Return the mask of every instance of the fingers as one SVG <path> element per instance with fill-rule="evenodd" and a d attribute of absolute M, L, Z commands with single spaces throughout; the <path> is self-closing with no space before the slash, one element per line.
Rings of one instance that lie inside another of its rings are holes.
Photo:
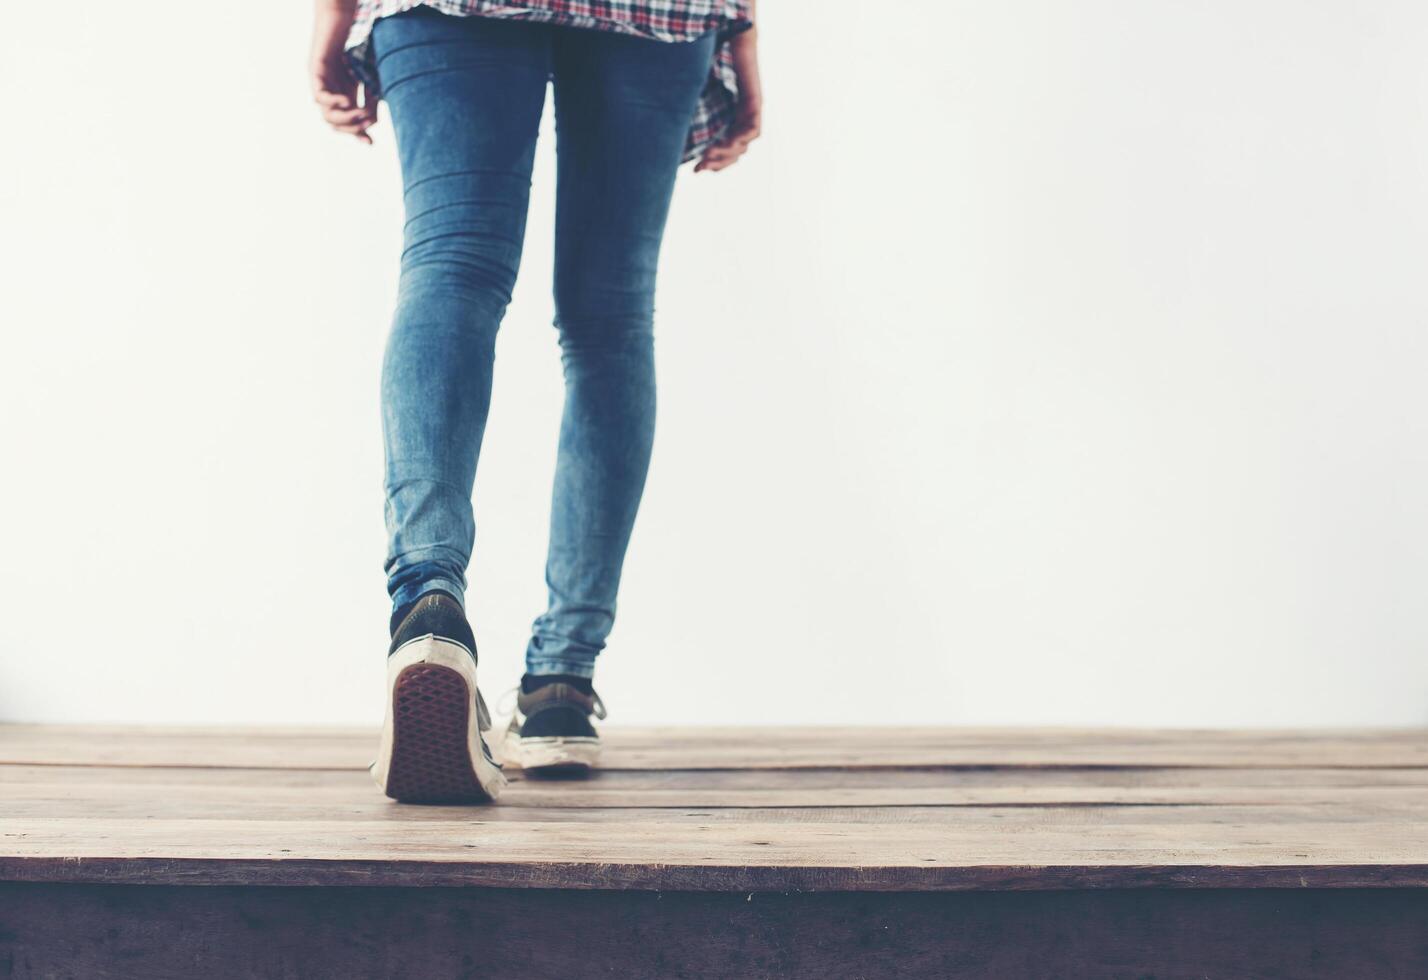
<path fill-rule="evenodd" d="M 314 93 L 314 99 L 319 106 L 325 110 L 332 109 L 350 109 L 356 104 L 352 95 L 346 92 L 330 90 L 324 87 L 317 87 Z M 320 80 L 317 85 L 322 86 L 323 84 Z"/>
<path fill-rule="evenodd" d="M 760 135 L 760 127 L 757 115 L 749 119 L 740 121 L 726 138 L 708 149 L 695 168 L 695 172 L 711 171 L 716 172 L 731 166 L 741 158 L 747 150 L 750 143 Z"/>
<path fill-rule="evenodd" d="M 311 72 L 311 84 L 314 101 L 324 109 L 344 109 L 356 107 L 358 86 L 356 79 L 342 66 L 325 61 L 320 61 L 313 64 Z"/>
<path fill-rule="evenodd" d="M 731 166 L 745 154 L 747 147 L 743 144 L 718 144 L 710 148 L 696 166 L 696 172 L 709 171 L 716 172 Z"/>
<path fill-rule="evenodd" d="M 364 99 L 365 104 L 357 105 L 357 86 L 354 79 L 343 77 L 341 82 L 334 84 L 331 80 L 331 74 L 319 68 L 313 78 L 314 100 L 318 105 L 323 118 L 335 131 L 353 136 L 362 142 L 370 145 L 373 141 L 366 131 L 377 122 L 379 102 L 375 99 Z"/>
<path fill-rule="evenodd" d="M 761 111 L 758 105 L 745 107 L 736 120 L 731 132 L 726 139 L 730 141 L 740 142 L 746 145 L 761 136 Z"/>
<path fill-rule="evenodd" d="M 711 171 L 716 172 L 726 168 L 736 162 L 743 155 L 747 148 L 745 144 L 725 144 L 721 143 L 713 146 L 705 153 L 695 168 L 695 172 Z"/>
<path fill-rule="evenodd" d="M 335 128 L 343 128 L 362 123 L 369 125 L 375 121 L 371 108 L 366 107 L 348 108 L 350 109 L 332 108 L 324 109 L 322 113 L 324 119 Z"/>
<path fill-rule="evenodd" d="M 371 140 L 366 131 L 376 122 L 376 107 L 375 102 L 373 105 L 347 109 L 335 108 L 324 109 L 322 113 L 324 119 L 335 131 L 355 136 L 360 140 L 370 144 Z"/>

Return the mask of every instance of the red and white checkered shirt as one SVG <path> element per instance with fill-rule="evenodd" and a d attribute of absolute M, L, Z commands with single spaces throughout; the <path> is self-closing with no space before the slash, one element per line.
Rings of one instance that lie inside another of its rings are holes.
<path fill-rule="evenodd" d="M 749 0 L 359 0 L 355 20 L 345 45 L 350 68 L 371 94 L 380 94 L 378 75 L 370 55 L 370 31 L 378 18 L 423 5 L 450 15 L 508 18 L 629 34 L 667 42 L 689 42 L 714 29 L 722 31 L 706 84 L 692 120 L 684 155 L 686 161 L 699 157 L 709 145 L 721 139 L 735 119 L 739 89 L 728 39 L 750 25 Z"/>

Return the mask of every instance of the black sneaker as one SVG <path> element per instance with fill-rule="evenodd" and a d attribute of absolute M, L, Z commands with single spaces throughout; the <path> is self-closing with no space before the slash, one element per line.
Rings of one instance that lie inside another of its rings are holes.
<path fill-rule="evenodd" d="M 394 626 L 388 661 L 386 714 L 377 758 L 370 771 L 387 796 L 404 802 L 473 803 L 494 801 L 506 783 L 493 758 L 481 733 L 492 725 L 476 684 L 476 650 L 472 632 L 459 602 L 446 592 L 432 591 L 420 597 Z"/>
<path fill-rule="evenodd" d="M 590 718 L 604 719 L 606 715 L 603 703 L 588 679 L 569 675 L 525 675 L 522 679 L 514 714 L 507 729 L 502 746 L 503 760 L 535 774 L 582 775 L 598 762 L 601 742 Z"/>

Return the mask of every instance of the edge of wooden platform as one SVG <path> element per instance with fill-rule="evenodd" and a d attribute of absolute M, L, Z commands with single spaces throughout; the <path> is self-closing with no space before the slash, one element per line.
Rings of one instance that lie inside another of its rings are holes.
<path fill-rule="evenodd" d="M 292 887 L 329 886 L 534 888 L 671 892 L 866 892 L 1033 891 L 1164 888 L 1185 889 L 1261 889 L 1428 888 L 1428 864 L 1203 866 L 1197 865 L 1016 866 L 998 865 L 918 868 L 851 866 L 797 867 L 512 862 L 438 863 L 419 861 L 360 861 L 134 858 L 29 858 L 0 856 L 0 881 L 37 883 Z"/>

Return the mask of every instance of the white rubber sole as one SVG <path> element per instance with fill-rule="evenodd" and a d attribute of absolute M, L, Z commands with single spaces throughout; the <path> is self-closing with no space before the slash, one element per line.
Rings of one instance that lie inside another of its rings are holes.
<path fill-rule="evenodd" d="M 429 634 L 406 643 L 388 657 L 386 711 L 377 757 L 369 771 L 387 796 L 406 802 L 480 803 L 496 800 L 507 781 L 486 750 L 482 734 L 482 713 L 478 708 L 476 666 L 471 653 L 461 644 Z"/>
<path fill-rule="evenodd" d="M 527 770 L 551 768 L 567 769 L 592 768 L 598 763 L 600 752 L 600 742 L 598 738 L 572 736 L 568 737 L 551 736 L 522 738 L 509 728 L 502 743 L 502 762 Z"/>

